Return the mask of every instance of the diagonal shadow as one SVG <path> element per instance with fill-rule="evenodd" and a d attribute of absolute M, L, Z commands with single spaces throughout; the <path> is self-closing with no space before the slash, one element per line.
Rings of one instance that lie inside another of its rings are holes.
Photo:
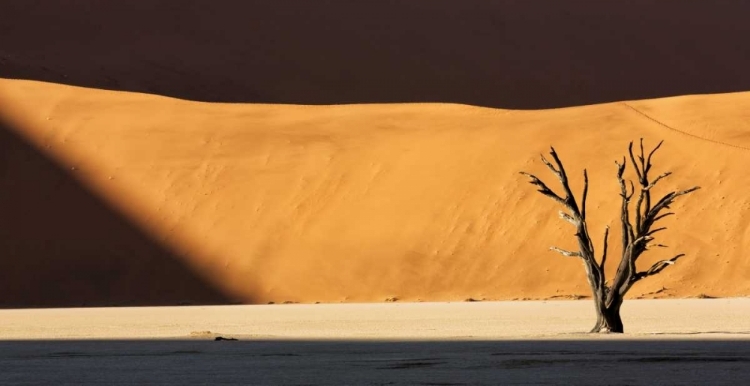
<path fill-rule="evenodd" d="M 182 258 L 156 242 L 94 195 L 53 161 L 17 135 L 11 127 L 0 119 L 0 307 L 45 307 L 200 304 L 227 304 L 233 300 L 181 263 Z"/>
<path fill-rule="evenodd" d="M 429 0 L 322 0 L 224 0 L 76 1 L 5 0 L 0 3 L 0 77 L 21 78 L 97 88 L 144 92 L 204 101 L 320 104 L 380 102 L 453 102 L 504 108 L 537 109 L 689 94 L 750 91 L 750 44 L 749 1 L 662 0 L 603 1 L 599 0 Z"/>
<path fill-rule="evenodd" d="M 0 380 L 5 384 L 19 383 L 70 384 L 100 383 L 105 384 L 194 384 L 325 385 L 536 385 L 540 384 L 583 385 L 660 385 L 665 384 L 698 385 L 743 384 L 750 376 L 750 346 L 746 340 L 663 340 L 597 339 L 584 340 L 427 341 L 342 341 L 264 340 L 229 342 L 188 340 L 78 341 L 0 341 Z"/>

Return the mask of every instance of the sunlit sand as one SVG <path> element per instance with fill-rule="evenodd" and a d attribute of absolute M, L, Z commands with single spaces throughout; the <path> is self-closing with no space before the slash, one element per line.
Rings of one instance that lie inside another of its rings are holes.
<path fill-rule="evenodd" d="M 750 300 L 746 299 L 627 300 L 622 308 L 627 334 L 582 334 L 593 324 L 593 308 L 589 301 L 278 305 L 245 306 L 16 310 L 0 310 L 0 380 L 19 383 L 52 383 L 159 384 L 212 383 L 287 385 L 304 384 L 399 384 L 601 384 L 645 385 L 656 384 L 726 384 L 750 377 Z M 238 341 L 214 341 L 219 337 Z"/>
<path fill-rule="evenodd" d="M 590 295 L 580 262 L 548 251 L 549 246 L 573 246 L 570 225 L 557 218 L 558 207 L 533 191 L 518 172 L 522 170 L 547 176 L 537 156 L 554 144 L 571 176 L 573 190 L 580 191 L 580 171 L 587 167 L 590 179 L 588 226 L 597 249 L 605 226 L 613 227 L 612 240 L 617 240 L 619 196 L 614 161 L 625 154 L 628 142 L 643 136 L 648 144 L 666 141 L 654 161 L 655 172 L 674 171 L 653 194 L 699 185 L 704 188 L 673 206 L 677 215 L 662 221 L 669 229 L 657 239 L 670 247 L 647 253 L 638 263 L 647 269 L 653 262 L 684 252 L 686 256 L 659 275 L 637 284 L 629 293 L 633 297 L 749 296 L 750 259 L 746 257 L 748 234 L 748 197 L 737 193 L 750 184 L 746 166 L 750 157 L 750 93 L 692 96 L 535 111 L 518 111 L 445 104 L 307 106 L 199 103 L 150 95 L 98 90 L 27 81 L 0 80 L 3 111 L 14 131 L 146 236 L 170 252 L 168 256 L 143 261 L 147 251 L 117 228 L 106 233 L 71 221 L 49 224 L 42 211 L 34 224 L 27 217 L 56 197 L 40 198 L 38 204 L 19 199 L 57 188 L 34 185 L 28 156 L 9 151 L 9 163 L 19 181 L 7 187 L 20 201 L 5 202 L 6 239 L 15 257 L 4 262 L 7 271 L 24 273 L 6 277 L 2 302 L 7 306 L 74 306 L 166 304 L 200 304 L 217 297 L 187 291 L 202 286 L 225 297 L 218 301 L 250 303 L 380 302 L 390 298 L 412 301 L 547 299 Z M 80 205 L 63 219 L 87 218 L 89 208 Z M 171 266 L 161 268 L 158 275 L 146 268 L 167 261 Z M 54 277 L 60 290 L 41 280 Z M 610 255 L 617 255 L 619 246 L 612 242 Z M 84 267 L 90 280 L 78 280 Z M 55 239 L 55 243 L 39 244 L 38 239 Z"/>

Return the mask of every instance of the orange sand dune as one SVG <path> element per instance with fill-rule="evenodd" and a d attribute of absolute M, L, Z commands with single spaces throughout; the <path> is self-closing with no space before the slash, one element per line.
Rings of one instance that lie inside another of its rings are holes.
<path fill-rule="evenodd" d="M 165 252 L 164 258 L 195 274 L 200 282 L 221 294 L 181 292 L 187 302 L 299 302 L 380 301 L 392 297 L 405 300 L 437 300 L 539 298 L 588 293 L 581 263 L 548 251 L 550 245 L 573 248 L 572 228 L 557 217 L 558 206 L 535 192 L 517 172 L 521 170 L 537 173 L 554 182 L 538 160 L 538 154 L 554 144 L 569 170 L 576 190 L 582 187 L 578 172 L 586 166 L 591 179 L 589 211 L 597 249 L 606 224 L 616 229 L 618 198 L 614 160 L 623 155 L 629 140 L 644 137 L 649 146 L 664 138 L 665 146 L 656 158 L 656 170 L 676 172 L 656 192 L 701 185 L 703 189 L 679 202 L 673 209 L 679 214 L 663 221 L 670 228 L 659 240 L 671 248 L 647 254 L 642 265 L 682 252 L 688 255 L 659 276 L 635 285 L 632 296 L 750 296 L 750 226 L 747 165 L 750 160 L 750 93 L 679 97 L 540 111 L 510 111 L 449 104 L 414 104 L 311 106 L 200 103 L 149 95 L 88 89 L 29 81 L 1 80 L 0 103 L 11 128 L 124 217 Z M 70 281 L 97 293 L 102 304 L 136 287 L 153 303 L 172 301 L 172 269 L 149 273 L 156 280 L 139 282 L 139 276 L 108 268 L 104 262 L 142 261 L 141 248 L 130 248 L 113 232 L 66 234 L 66 219 L 72 227 L 87 209 L 75 201 L 57 203 L 73 207 L 49 215 L 51 226 L 26 225 L 24 212 L 8 208 L 42 206 L 55 195 L 53 187 L 47 199 L 5 178 L 3 198 L 0 225 L 6 236 L 0 240 L 1 305 L 74 304 L 76 291 L 56 284 Z M 22 170 L 27 159 L 6 151 L 5 167 Z M 44 302 L 45 294 L 56 294 L 57 303 Z M 49 273 L 40 279 L 38 269 Z"/>

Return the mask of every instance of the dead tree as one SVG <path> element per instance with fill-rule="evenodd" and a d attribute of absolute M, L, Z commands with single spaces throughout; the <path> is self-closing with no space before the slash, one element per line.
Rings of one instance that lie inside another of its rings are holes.
<path fill-rule="evenodd" d="M 650 179 L 652 157 L 661 146 L 662 141 L 646 155 L 640 139 L 640 154 L 635 156 L 632 141 L 628 149 L 630 160 L 636 173 L 639 192 L 631 220 L 630 202 L 636 191 L 636 187 L 632 180 L 628 181 L 623 177 L 627 162 L 624 156 L 622 162 L 615 161 L 621 197 L 620 218 L 622 237 L 622 255 L 615 275 L 611 282 L 607 280 L 604 269 L 607 258 L 609 227 L 605 228 L 601 258 L 597 261 L 593 245 L 586 221 L 586 202 L 588 190 L 588 176 L 585 168 L 583 173 L 584 185 L 580 205 L 576 200 L 571 190 L 566 172 L 554 148 L 550 152 L 554 165 L 542 155 L 541 160 L 558 178 L 562 186 L 563 194 L 557 194 L 536 176 L 525 172 L 520 173 L 530 178 L 530 183 L 538 187 L 539 192 L 563 205 L 569 212 L 560 211 L 560 217 L 574 225 L 579 248 L 576 252 L 554 247 L 549 248 L 567 257 L 581 258 L 585 268 L 595 304 L 597 319 L 596 324 L 590 332 L 624 332 L 623 324 L 620 316 L 620 309 L 625 295 L 635 283 L 645 278 L 658 274 L 681 258 L 685 254 L 679 254 L 667 260 L 658 261 L 646 270 L 638 270 L 637 263 L 640 256 L 649 249 L 666 246 L 654 242 L 655 234 L 666 229 L 655 225 L 658 221 L 674 214 L 668 211 L 675 199 L 699 189 L 698 185 L 686 190 L 672 191 L 653 203 L 652 198 L 652 190 L 657 183 L 672 174 L 668 171 Z"/>

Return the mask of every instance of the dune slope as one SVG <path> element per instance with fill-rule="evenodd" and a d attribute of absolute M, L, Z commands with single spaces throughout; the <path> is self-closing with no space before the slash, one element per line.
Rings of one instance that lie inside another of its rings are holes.
<path fill-rule="evenodd" d="M 540 298 L 588 293 L 581 263 L 548 251 L 550 245 L 573 248 L 572 228 L 557 217 L 558 206 L 535 192 L 517 171 L 535 172 L 554 183 L 537 156 L 554 144 L 580 191 L 580 171 L 586 166 L 591 180 L 589 214 L 596 247 L 600 248 L 602 229 L 609 224 L 617 241 L 618 196 L 614 160 L 624 155 L 629 140 L 644 137 L 649 146 L 664 138 L 665 144 L 655 161 L 657 171 L 674 171 L 656 193 L 699 184 L 703 189 L 679 202 L 659 241 L 671 247 L 643 256 L 642 266 L 683 251 L 687 256 L 659 276 L 635 285 L 631 296 L 750 296 L 750 260 L 746 253 L 750 237 L 747 163 L 750 159 L 750 93 L 679 97 L 540 111 L 510 111 L 449 104 L 414 104 L 311 106 L 200 103 L 149 95 L 88 89 L 29 81 L 1 80 L 0 105 L 10 127 L 171 253 L 179 262 L 230 299 L 256 303 L 292 301 L 296 302 L 381 301 L 390 297 L 406 300 L 436 300 Z M 31 227 L 14 227 L 24 214 L 11 211 L 0 222 L 16 250 L 29 254 L 56 254 L 57 258 L 47 262 L 61 278 L 75 275 L 81 283 L 97 278 L 102 291 L 126 291 L 108 284 L 107 276 L 123 278 L 97 261 L 112 257 L 104 246 L 91 256 L 67 256 L 44 242 L 55 230 L 48 226 L 39 234 Z M 38 279 L 31 268 L 0 272 L 0 284 L 18 296 L 55 292 L 54 278 Z M 23 267 L 25 257 L 13 254 L 7 237 L 0 246 L 5 264 Z M 116 259 L 137 259 L 138 250 L 119 245 Z M 164 272 L 161 292 L 169 293 L 170 272 Z M 84 235 L 77 235 L 82 250 L 92 241 Z M 25 160 L 7 157 L 6 164 L 23 165 Z M 114 236 L 101 232 L 97 246 Z M 1 305 L 25 300 L 1 298 Z M 77 274 L 90 261 L 86 277 Z M 33 203 L 4 202 L 3 207 Z M 5 189 L 21 189 L 6 181 Z M 620 249 L 614 241 L 611 255 Z"/>

